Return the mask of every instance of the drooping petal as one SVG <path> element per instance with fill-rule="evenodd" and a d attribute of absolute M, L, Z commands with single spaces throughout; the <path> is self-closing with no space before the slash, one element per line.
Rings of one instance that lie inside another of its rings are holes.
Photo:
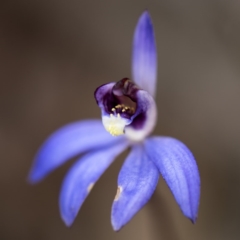
<path fill-rule="evenodd" d="M 195 160 L 192 154 L 188 148 L 181 142 L 173 138 L 167 137 L 153 137 L 145 141 L 145 145 L 146 151 L 151 160 L 155 163 L 159 170 L 161 174 L 167 183 L 169 187 L 181 209 L 184 215 L 191 219 L 193 223 L 196 221 L 198 210 L 200 194 L 200 178 L 198 168 Z"/>
<path fill-rule="evenodd" d="M 147 10 L 140 17 L 135 30 L 133 42 L 132 66 L 132 72 L 134 81 L 141 87 L 148 92 L 153 96 L 155 95 L 156 84 L 157 74 L 157 54 L 154 35 L 154 31 L 151 19 Z"/>
<path fill-rule="evenodd" d="M 36 155 L 35 160 L 29 175 L 29 180 L 31 183 L 35 183 L 43 179 L 49 173 L 69 159 L 85 151 L 98 147 L 105 146 L 117 140 L 106 132 L 100 120 L 87 120 L 85 121 L 81 121 L 66 125 L 58 130 L 50 136 L 42 146 Z"/>
<path fill-rule="evenodd" d="M 75 164 L 73 166 L 68 173 L 63 183 L 60 195 L 59 204 L 62 218 L 66 225 L 69 226 L 72 224 L 82 204 L 95 183 L 100 177 L 112 162 L 118 154 L 120 154 L 128 145 L 127 139 L 122 139 L 117 143 L 112 146 L 106 147 L 100 150 L 88 154 L 81 159 Z"/>
<path fill-rule="evenodd" d="M 112 225 L 115 231 L 117 231 L 129 221 L 148 201 L 152 195 L 158 183 L 159 173 L 155 165 L 148 158 L 144 151 L 143 146 L 139 144 L 134 146 L 131 152 L 127 158 L 120 172 L 118 179 L 118 187 L 117 194 L 113 203 L 112 210 Z"/>
<path fill-rule="evenodd" d="M 157 118 L 157 111 L 156 104 L 152 96 L 146 91 L 142 90 L 138 90 L 136 93 L 136 103 L 137 105 L 136 110 L 134 114 L 131 119 L 131 124 L 125 127 L 125 135 L 130 139 L 133 141 L 141 141 L 145 138 L 151 133 L 155 126 Z"/>

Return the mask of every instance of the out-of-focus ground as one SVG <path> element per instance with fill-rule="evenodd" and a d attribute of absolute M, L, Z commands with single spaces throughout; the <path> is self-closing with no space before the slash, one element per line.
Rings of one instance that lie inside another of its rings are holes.
<path fill-rule="evenodd" d="M 0 180 L 0 240 L 51 240 L 55 239 L 114 240 L 126 239 L 137 240 L 235 240 L 240 238 L 240 112 L 240 2 L 236 0 L 224 1 L 209 0 L 195 1 L 186 0 L 178 1 L 161 0 L 149 1 L 139 0 L 103 1 L 79 0 L 60 1 L 55 0 L 29 1 L 12 0 L 14 1 L 1 1 L 0 16 Z M 151 201 L 135 216 L 131 222 L 118 233 L 113 232 L 110 223 L 110 212 L 117 185 L 117 176 L 125 155 L 119 158 L 108 170 L 96 185 L 84 204 L 72 228 L 66 228 L 60 218 L 58 208 L 58 195 L 62 180 L 72 161 L 60 168 L 36 186 L 27 185 L 26 178 L 33 158 L 38 148 L 48 135 L 64 124 L 81 119 L 101 117 L 93 96 L 94 89 L 103 83 L 114 81 L 131 75 L 131 48 L 133 32 L 139 15 L 147 7 L 153 19 L 157 39 L 159 72 L 157 98 L 159 117 L 155 134 L 168 135 L 178 138 L 188 145 L 197 159 L 201 176 L 201 198 L 198 221 L 194 226 L 182 214 L 162 178 Z"/>

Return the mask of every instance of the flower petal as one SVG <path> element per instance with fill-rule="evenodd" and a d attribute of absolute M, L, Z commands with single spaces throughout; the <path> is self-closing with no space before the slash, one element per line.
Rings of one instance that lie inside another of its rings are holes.
<path fill-rule="evenodd" d="M 112 89 L 115 84 L 117 84 L 114 82 L 110 82 L 112 83 L 109 83 L 102 85 L 95 90 L 94 95 L 95 98 L 97 103 L 101 109 L 102 110 L 102 114 L 111 113 L 107 111 L 116 105 L 114 105 L 115 101 L 112 93 Z M 111 104 L 110 105 L 110 106 L 107 105 Z"/>
<path fill-rule="evenodd" d="M 146 204 L 152 195 L 158 183 L 159 173 L 155 165 L 148 158 L 145 153 L 142 145 L 135 145 L 126 160 L 120 172 L 118 179 L 118 189 L 117 194 L 113 203 L 112 210 L 112 224 L 115 231 L 119 230 L 123 226 Z"/>
<path fill-rule="evenodd" d="M 35 183 L 40 181 L 49 173 L 69 159 L 85 151 L 95 148 L 110 144 L 116 140 L 116 138 L 113 138 L 110 134 L 106 132 L 100 120 L 88 120 L 84 121 L 81 121 L 66 125 L 58 130 L 50 136 L 42 146 L 37 154 L 33 165 L 29 175 L 29 179 L 31 183 Z"/>
<path fill-rule="evenodd" d="M 141 141 L 149 135 L 152 131 L 155 126 L 157 118 L 157 110 L 155 101 L 151 95 L 146 91 L 142 90 L 138 90 L 137 92 L 136 90 L 136 102 L 137 106 L 136 110 L 131 119 L 131 124 L 125 127 L 125 135 L 130 139 L 133 141 Z"/>
<path fill-rule="evenodd" d="M 154 31 L 151 19 L 147 10 L 140 17 L 135 30 L 133 42 L 132 68 L 132 72 L 134 81 L 141 87 L 148 92 L 153 96 L 155 95 L 156 82 L 157 76 L 157 55 L 156 48 L 155 44 Z"/>
<path fill-rule="evenodd" d="M 128 145 L 127 139 L 121 139 L 118 143 L 114 145 L 88 154 L 78 161 L 70 170 L 64 180 L 61 191 L 59 200 L 61 215 L 63 220 L 67 226 L 70 226 L 73 222 L 82 204 L 95 183 L 100 177 L 112 162 L 118 154 L 120 154 Z"/>
<path fill-rule="evenodd" d="M 153 137 L 145 141 L 146 151 L 151 160 L 155 163 L 159 170 L 161 174 L 167 183 L 174 196 L 182 211 L 184 215 L 191 219 L 193 223 L 196 221 L 198 210 L 200 194 L 200 178 L 198 170 L 197 165 L 193 156 L 189 149 L 181 142 L 173 138 L 167 137 Z"/>

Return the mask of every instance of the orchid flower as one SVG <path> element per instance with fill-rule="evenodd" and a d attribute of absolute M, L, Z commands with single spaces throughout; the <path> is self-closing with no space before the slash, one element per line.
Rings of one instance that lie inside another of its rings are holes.
<path fill-rule="evenodd" d="M 84 201 L 99 178 L 119 154 L 130 146 L 131 150 L 120 171 L 118 181 L 117 193 L 112 206 L 111 221 L 114 230 L 119 230 L 148 202 L 155 190 L 160 176 L 164 178 L 183 214 L 194 222 L 196 221 L 200 195 L 200 178 L 196 162 L 190 150 L 180 141 L 170 137 L 157 136 L 149 137 L 157 121 L 157 110 L 155 100 L 155 96 L 157 73 L 157 56 L 153 26 L 149 13 L 145 11 L 140 17 L 135 30 L 133 42 L 132 69 L 133 82 L 126 77 L 119 81 L 105 84 L 97 88 L 95 92 L 95 99 L 101 110 L 102 120 L 88 120 L 76 122 L 63 127 L 50 136 L 42 146 L 37 154 L 29 176 L 30 183 L 36 183 L 45 178 L 48 174 L 71 158 L 83 153 L 88 152 L 75 163 L 67 174 L 62 185 L 59 201 L 61 216 L 67 226 L 72 225 Z"/>

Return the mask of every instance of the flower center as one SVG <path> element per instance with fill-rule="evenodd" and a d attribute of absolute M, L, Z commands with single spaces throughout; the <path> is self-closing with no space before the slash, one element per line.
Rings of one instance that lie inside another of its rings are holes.
<path fill-rule="evenodd" d="M 116 105 L 114 108 L 110 109 L 113 111 L 112 112 L 116 113 L 117 111 L 117 113 L 122 112 L 122 113 L 127 112 L 125 113 L 133 114 L 135 110 L 135 108 L 133 107 L 128 106 L 124 104 L 120 104 Z"/>
<path fill-rule="evenodd" d="M 156 104 L 152 96 L 145 90 L 141 89 L 134 83 L 127 78 L 123 78 L 123 79 L 117 82 L 112 82 L 101 86 L 96 89 L 94 94 L 96 99 L 97 103 L 101 109 L 102 115 L 102 120 L 104 127 L 108 132 L 114 136 L 118 136 L 124 134 L 130 140 L 135 142 L 139 142 L 143 140 L 151 133 L 155 125 L 157 116 Z"/>
<path fill-rule="evenodd" d="M 129 114 L 133 114 L 135 110 L 134 107 L 131 107 L 123 104 L 119 104 L 112 108 L 111 111 L 112 113 L 108 116 L 103 116 L 102 119 L 103 124 L 105 128 L 110 134 L 114 136 L 118 136 L 124 134 L 124 127 L 130 123 L 130 120 L 121 116 L 122 115 Z"/>

